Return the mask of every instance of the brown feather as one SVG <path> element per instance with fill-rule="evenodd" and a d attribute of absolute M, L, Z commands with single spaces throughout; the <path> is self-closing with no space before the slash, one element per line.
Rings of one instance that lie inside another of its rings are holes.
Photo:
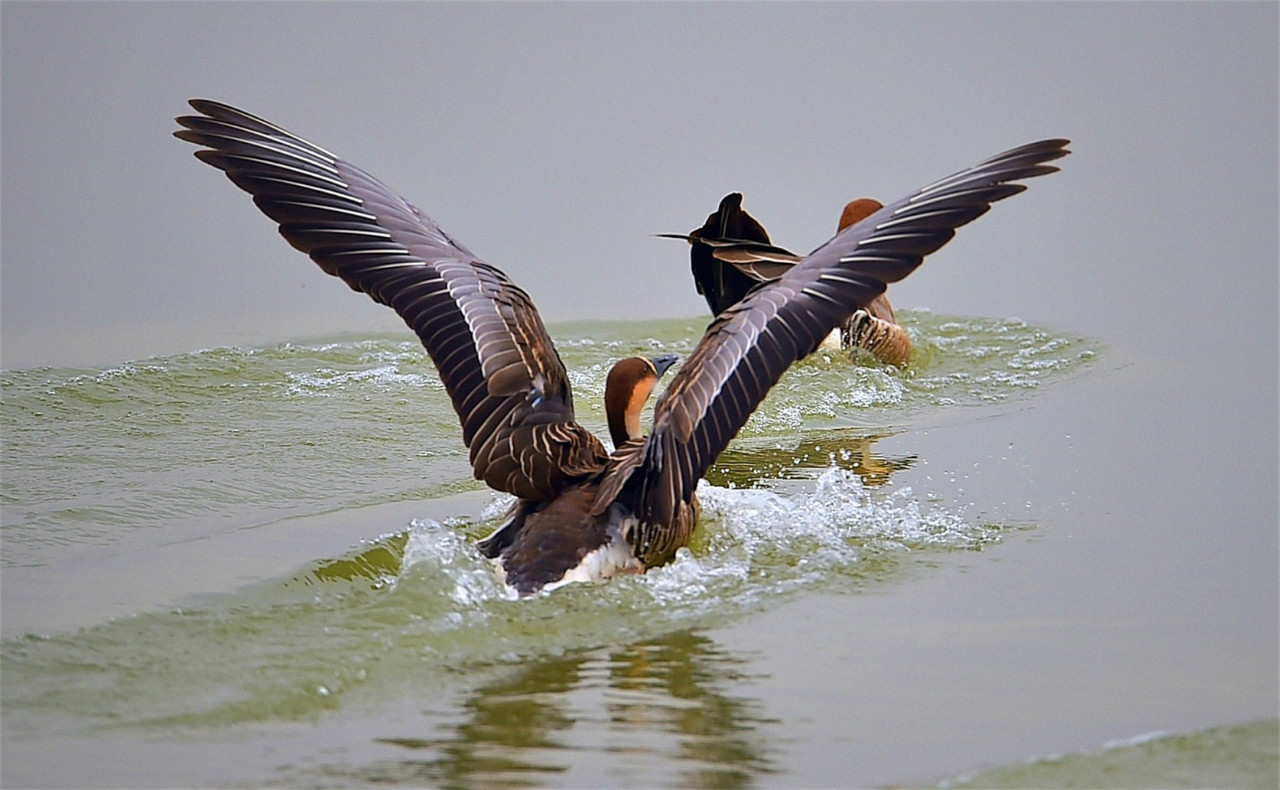
<path fill-rule="evenodd" d="M 523 526 L 502 553 L 507 583 L 521 594 L 529 594 L 558 581 L 571 569 L 575 567 L 592 551 L 605 545 L 608 540 L 608 521 L 605 516 L 592 514 L 596 491 L 596 485 L 581 485 L 569 489 L 537 511 L 526 516 Z"/>
<path fill-rule="evenodd" d="M 768 243 L 768 236 L 762 225 L 741 208 L 741 194 L 734 193 L 722 200 L 720 209 L 708 219 L 707 225 L 686 237 L 696 248 L 690 252 L 695 259 L 709 255 L 711 260 L 731 265 L 732 269 L 744 277 L 728 276 L 722 271 L 708 271 L 713 264 L 694 265 L 695 277 L 714 280 L 715 285 L 699 282 L 699 292 L 715 291 L 718 295 L 716 314 L 741 301 L 758 283 L 776 281 L 803 258 Z M 851 314 L 839 327 L 842 346 L 846 348 L 865 348 L 883 362 L 901 367 L 909 361 L 911 350 L 910 336 L 897 323 L 887 296 L 882 293 L 864 305 L 855 305 Z M 882 208 L 882 204 L 871 198 L 860 198 L 846 204 L 839 219 L 837 233 L 856 224 Z M 710 235 L 722 225 L 752 236 L 751 240 L 716 238 Z M 862 325 L 863 320 L 855 311 L 860 309 L 879 321 L 873 331 Z M 730 221 L 722 222 L 718 218 L 727 212 L 733 215 Z M 699 245 L 709 247 L 709 251 L 698 252 Z"/>
<path fill-rule="evenodd" d="M 205 162 L 225 171 L 231 180 L 254 197 L 256 205 L 281 225 L 280 231 L 293 246 L 309 255 L 323 270 L 395 310 L 418 335 L 439 372 L 458 415 L 476 479 L 520 497 L 551 497 L 580 476 L 598 473 L 607 458 L 602 444 L 576 423 L 567 373 L 530 298 L 499 270 L 483 262 L 425 215 L 373 176 L 281 128 L 236 109 L 214 102 L 195 100 L 191 105 L 203 115 L 179 117 L 178 137 L 207 148 L 196 153 Z"/>
<path fill-rule="evenodd" d="M 628 572 L 668 561 L 689 539 L 700 515 L 695 485 L 789 365 L 806 354 L 857 305 L 870 306 L 862 331 L 874 335 L 883 321 L 878 303 L 887 284 L 906 276 L 960 227 L 1024 186 L 1007 183 L 1056 171 L 1045 163 L 1066 154 L 1063 140 L 1043 141 L 1010 151 L 924 188 L 845 229 L 769 283 L 737 272 L 754 290 L 721 311 L 655 408 L 654 430 L 647 439 L 640 438 L 639 415 L 659 376 L 676 361 L 674 356 L 624 360 L 611 371 L 605 401 L 616 452 L 608 457 L 599 441 L 575 421 L 567 373 L 529 297 L 496 268 L 483 262 L 418 210 L 371 175 L 275 125 L 217 102 L 194 100 L 190 103 L 202 115 L 181 117 L 177 137 L 204 147 L 196 156 L 227 174 L 274 221 L 288 242 L 311 257 L 324 271 L 396 310 L 422 341 L 450 395 L 477 478 L 518 498 L 500 529 L 479 545 L 484 555 L 501 559 L 509 582 L 524 594 L 559 580 L 586 557 L 608 557 L 608 572 Z M 742 245 L 743 254 L 774 264 L 792 254 L 771 245 L 763 227 L 741 209 L 741 195 L 734 192 L 690 239 L 711 260 L 710 250 Z M 634 553 L 592 555 L 620 534 Z"/>
<path fill-rule="evenodd" d="M 682 503 L 691 503 L 697 482 L 792 362 L 810 353 L 824 336 L 850 316 L 852 306 L 870 304 L 884 293 L 887 284 L 909 275 L 927 255 L 951 239 L 956 229 L 986 212 L 992 203 L 1021 192 L 1026 186 L 1008 182 L 1052 173 L 1058 169 L 1045 163 L 1066 155 L 1065 140 L 1046 140 L 1011 150 L 930 185 L 846 227 L 776 281 L 762 285 L 719 314 L 654 408 L 654 427 L 644 450 L 644 461 L 631 474 L 641 481 L 636 505 L 642 524 L 673 525 Z"/>

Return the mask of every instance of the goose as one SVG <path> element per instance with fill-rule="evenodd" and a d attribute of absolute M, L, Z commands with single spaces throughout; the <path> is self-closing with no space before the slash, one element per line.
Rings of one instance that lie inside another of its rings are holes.
<path fill-rule="evenodd" d="M 478 543 L 479 552 L 498 563 L 507 585 L 522 597 L 580 580 L 596 582 L 662 565 L 688 543 L 699 518 L 697 483 L 790 365 L 813 351 L 832 329 L 910 272 L 954 235 L 954 230 L 986 212 L 992 204 L 1026 189 L 1019 181 L 1057 171 L 1046 163 L 1068 154 L 1066 139 L 1045 140 L 1016 148 L 934 183 L 872 213 L 718 314 L 654 406 L 651 432 L 643 436 L 639 415 L 659 380 L 676 362 L 675 355 L 624 358 L 612 367 L 606 379 L 605 404 L 613 452 L 575 420 L 571 388 L 565 367 L 531 299 L 503 271 L 484 261 L 381 181 L 334 154 L 268 121 L 217 101 L 192 99 L 197 115 L 179 116 L 176 137 L 201 147 L 194 154 L 249 194 L 288 242 L 333 276 L 395 310 L 419 338 L 439 373 L 456 412 L 475 478 L 515 499 L 495 532 Z"/>
<path fill-rule="evenodd" d="M 743 196 L 735 191 L 723 197 L 716 211 L 709 215 L 703 226 L 686 234 L 662 233 L 657 236 L 687 240 L 690 244 L 691 267 L 698 293 L 704 296 L 712 313 L 716 315 L 740 301 L 759 284 L 778 279 L 791 267 L 803 260 L 803 256 L 773 245 L 765 228 L 742 208 Z M 881 293 L 857 309 L 822 341 L 821 347 L 831 350 L 858 348 L 866 349 L 882 362 L 901 368 L 909 362 L 912 349 L 910 336 L 897 322 L 886 293 Z M 869 198 L 862 198 L 846 203 L 837 226 L 838 233 L 882 209 L 884 204 Z"/>

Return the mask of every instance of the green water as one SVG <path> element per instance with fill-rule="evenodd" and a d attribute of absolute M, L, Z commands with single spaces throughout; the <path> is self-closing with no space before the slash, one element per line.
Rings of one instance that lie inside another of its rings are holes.
<path fill-rule="evenodd" d="M 216 349 L 127 363 L 103 370 L 40 369 L 4 372 L 3 428 L 7 443 L 3 490 L 6 534 L 3 567 L 31 567 L 51 563 L 65 547 L 103 546 L 201 532 L 212 521 L 241 525 L 276 515 L 345 509 L 390 502 L 426 499 L 474 489 L 456 419 L 442 386 L 416 339 L 396 336 L 248 349 Z M 980 320 L 956 321 L 924 314 L 916 333 L 927 333 L 911 374 L 821 357 L 796 367 L 742 432 L 739 447 L 779 448 L 821 431 L 838 443 L 863 442 L 877 431 L 894 430 L 924 408 L 1023 398 L 1043 382 L 1083 364 L 1095 351 L 1083 340 L 1056 338 L 1020 324 Z M 560 332 L 559 348 L 571 375 L 579 421 L 604 435 L 603 379 L 613 359 L 664 348 L 687 354 L 700 334 L 698 321 L 615 325 L 574 325 Z"/>
<path fill-rule="evenodd" d="M 668 567 L 599 587 L 574 586 L 526 601 L 512 601 L 471 543 L 491 529 L 507 503 L 472 480 L 450 404 L 424 353 L 411 337 L 338 338 L 252 349 L 214 349 L 90 370 L 40 369 L 3 372 L 3 644 L 0 648 L 5 784 L 489 785 L 601 784 L 719 786 L 788 782 L 782 721 L 769 713 L 750 659 L 721 645 L 718 635 L 751 633 L 763 615 L 827 598 L 863 601 L 913 586 L 964 555 L 998 553 L 1039 533 L 1042 510 L 1027 501 L 989 501 L 965 487 L 971 473 L 894 446 L 898 437 L 1029 409 L 1046 391 L 1088 375 L 1100 356 L 1099 344 L 1015 322 L 920 313 L 904 316 L 918 349 L 906 372 L 830 354 L 807 360 L 790 371 L 700 487 L 705 519 L 692 545 Z M 553 327 L 572 381 L 579 421 L 603 435 L 602 382 L 612 360 L 635 353 L 693 348 L 700 320 Z M 814 628 L 796 624 L 792 639 L 808 640 Z M 897 779 L 920 778 L 905 764 Z"/>
<path fill-rule="evenodd" d="M 949 787 L 1008 788 L 1047 788 L 1070 787 L 1094 788 L 1193 787 L 1271 788 L 1276 786 L 1276 767 L 1280 750 L 1280 731 L 1275 720 L 1178 735 L 1156 732 L 1124 742 L 1110 743 L 1095 751 L 1036 758 L 1021 765 L 1000 767 L 944 784 Z"/>

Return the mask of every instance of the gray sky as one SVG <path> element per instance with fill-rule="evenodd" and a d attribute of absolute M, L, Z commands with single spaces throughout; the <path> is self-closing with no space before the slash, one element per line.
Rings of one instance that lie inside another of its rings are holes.
<path fill-rule="evenodd" d="M 739 190 L 779 244 L 806 251 L 830 236 L 844 201 L 861 195 L 890 200 L 1008 147 L 1046 136 L 1070 136 L 1075 154 L 1054 174 L 984 216 L 891 293 L 897 306 L 1030 321 L 1151 352 L 1186 344 L 1206 352 L 1238 333 L 1277 332 L 1277 4 L 463 4 L 5 3 L 0 9 L 2 218 L 0 284 L 4 368 L 109 362 L 220 345 L 270 342 L 337 331 L 402 328 L 394 314 L 351 292 L 287 246 L 250 200 L 170 134 L 188 96 L 220 99 L 266 117 L 378 175 L 531 293 L 547 320 L 699 315 L 706 309 L 692 288 L 685 245 L 649 234 L 696 228 L 727 191 Z M 1274 353 L 1257 381 L 1275 381 Z"/>

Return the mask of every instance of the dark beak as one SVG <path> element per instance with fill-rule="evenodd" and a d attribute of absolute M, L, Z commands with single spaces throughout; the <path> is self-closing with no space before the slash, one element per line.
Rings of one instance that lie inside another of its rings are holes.
<path fill-rule="evenodd" d="M 679 356 L 675 354 L 665 354 L 649 358 L 649 360 L 654 366 L 659 380 L 669 368 L 679 361 Z"/>

